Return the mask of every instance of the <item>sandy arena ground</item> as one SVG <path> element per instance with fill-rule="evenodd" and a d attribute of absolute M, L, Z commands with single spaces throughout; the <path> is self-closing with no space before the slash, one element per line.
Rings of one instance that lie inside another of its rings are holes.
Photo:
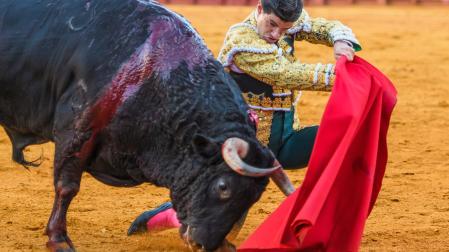
<path fill-rule="evenodd" d="M 365 6 L 361 7 L 308 7 L 309 14 L 340 20 L 351 27 L 365 48 L 359 54 L 386 73 L 395 84 L 399 92 L 398 103 L 392 117 L 389 135 L 390 157 L 382 190 L 375 207 L 367 222 L 360 251 L 449 251 L 449 87 L 447 82 L 449 74 L 449 7 L 388 7 Z M 148 185 L 125 189 L 106 186 L 86 174 L 83 179 L 80 192 L 71 205 L 68 215 L 68 231 L 79 251 L 185 251 L 176 231 L 167 231 L 157 234 L 126 237 L 126 231 L 133 218 L 146 209 L 155 207 L 168 199 L 167 190 Z M 0 129 L 0 251 L 44 251 L 47 238 L 43 233 L 52 205 L 53 197 L 52 176 L 53 144 L 30 147 L 26 152 L 28 159 L 34 159 L 43 152 L 44 161 L 40 168 L 28 171 L 11 161 L 11 145 L 5 133 Z M 175 10 L 186 16 L 199 31 L 212 51 L 216 56 L 227 28 L 245 17 L 251 8 L 231 7 L 202 7 L 170 6 Z M 240 244 L 284 198 L 271 184 L 262 199 L 251 210 L 246 223 L 235 244 Z M 302 116 L 305 123 L 318 123 L 328 96 L 322 93 L 307 93 L 302 100 L 303 107 Z M 303 62 L 332 62 L 331 50 L 321 46 L 300 43 L 297 52 Z M 294 182 L 298 185 L 306 173 L 302 170 L 288 172 Z"/>

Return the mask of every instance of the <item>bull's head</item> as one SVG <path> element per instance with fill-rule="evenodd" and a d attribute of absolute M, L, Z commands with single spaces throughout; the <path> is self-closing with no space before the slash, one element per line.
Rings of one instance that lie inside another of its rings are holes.
<path fill-rule="evenodd" d="M 182 223 L 180 231 L 182 237 L 193 250 L 214 251 L 231 251 L 225 238 L 236 222 L 243 218 L 247 211 L 261 196 L 268 182 L 268 177 L 272 178 L 281 190 L 287 195 L 295 190 L 279 164 L 269 149 L 255 142 L 248 142 L 239 138 L 229 138 L 220 145 L 205 137 L 197 138 L 196 145 L 202 156 L 209 159 L 207 170 L 214 170 L 213 174 L 208 172 L 201 185 L 201 178 L 196 179 L 197 185 L 191 185 L 196 191 L 190 195 L 191 201 L 184 204 L 177 209 L 178 215 Z M 207 179 L 207 186 L 203 185 Z M 176 198 L 174 202 L 176 208 Z"/>

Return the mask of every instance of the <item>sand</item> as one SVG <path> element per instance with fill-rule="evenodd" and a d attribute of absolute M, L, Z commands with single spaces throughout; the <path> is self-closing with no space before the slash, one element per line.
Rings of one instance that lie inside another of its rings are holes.
<path fill-rule="evenodd" d="M 342 7 L 308 7 L 309 14 L 340 20 L 351 27 L 363 45 L 363 50 L 359 54 L 387 74 L 395 84 L 399 92 L 397 105 L 392 117 L 388 140 L 390 156 L 382 189 L 375 207 L 367 222 L 360 251 L 449 251 L 449 86 L 447 81 L 449 74 L 449 7 L 435 7 L 398 6 L 390 7 L 366 6 Z M 186 250 L 175 229 L 156 234 L 127 237 L 126 231 L 131 221 L 142 211 L 156 206 L 168 200 L 168 190 L 150 185 L 144 185 L 133 188 L 115 188 L 104 185 L 85 173 L 80 192 L 71 205 L 68 215 L 68 231 L 79 251 L 181 251 Z M 25 154 L 30 160 L 43 154 L 45 160 L 40 167 L 29 171 L 11 161 L 11 145 L 5 133 L 0 129 L 0 251 L 44 251 L 47 238 L 43 233 L 53 203 L 52 170 L 54 146 L 50 144 L 30 147 Z M 227 28 L 245 17 L 251 9 L 246 7 L 212 7 L 170 6 L 190 20 L 204 38 L 213 53 L 217 55 Z M 261 199 L 251 210 L 246 223 L 235 244 L 240 244 L 284 198 L 271 183 Z M 318 123 L 328 97 L 325 93 L 306 92 L 301 101 L 303 122 L 309 124 Z M 303 62 L 333 62 L 332 51 L 326 47 L 300 42 L 297 49 L 298 55 Z M 297 186 L 302 180 L 306 170 L 287 172 Z"/>

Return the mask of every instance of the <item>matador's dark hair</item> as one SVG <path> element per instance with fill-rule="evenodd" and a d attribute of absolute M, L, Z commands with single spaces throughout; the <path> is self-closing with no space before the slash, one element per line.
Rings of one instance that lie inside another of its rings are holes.
<path fill-rule="evenodd" d="M 273 13 L 283 21 L 294 22 L 300 17 L 303 8 L 303 4 L 302 0 L 261 0 L 262 6 L 265 13 L 269 14 Z"/>

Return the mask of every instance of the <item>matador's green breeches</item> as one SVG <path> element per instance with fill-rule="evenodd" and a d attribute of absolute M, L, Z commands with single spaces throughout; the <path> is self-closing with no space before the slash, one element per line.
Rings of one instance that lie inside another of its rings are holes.
<path fill-rule="evenodd" d="M 273 116 L 271 129 L 271 133 L 268 146 L 276 156 L 279 162 L 283 165 L 284 169 L 297 169 L 306 167 L 309 161 L 318 129 L 318 126 L 312 126 L 303 128 L 297 131 L 292 129 L 293 117 L 294 112 L 282 112 L 278 111 L 273 113 Z"/>

